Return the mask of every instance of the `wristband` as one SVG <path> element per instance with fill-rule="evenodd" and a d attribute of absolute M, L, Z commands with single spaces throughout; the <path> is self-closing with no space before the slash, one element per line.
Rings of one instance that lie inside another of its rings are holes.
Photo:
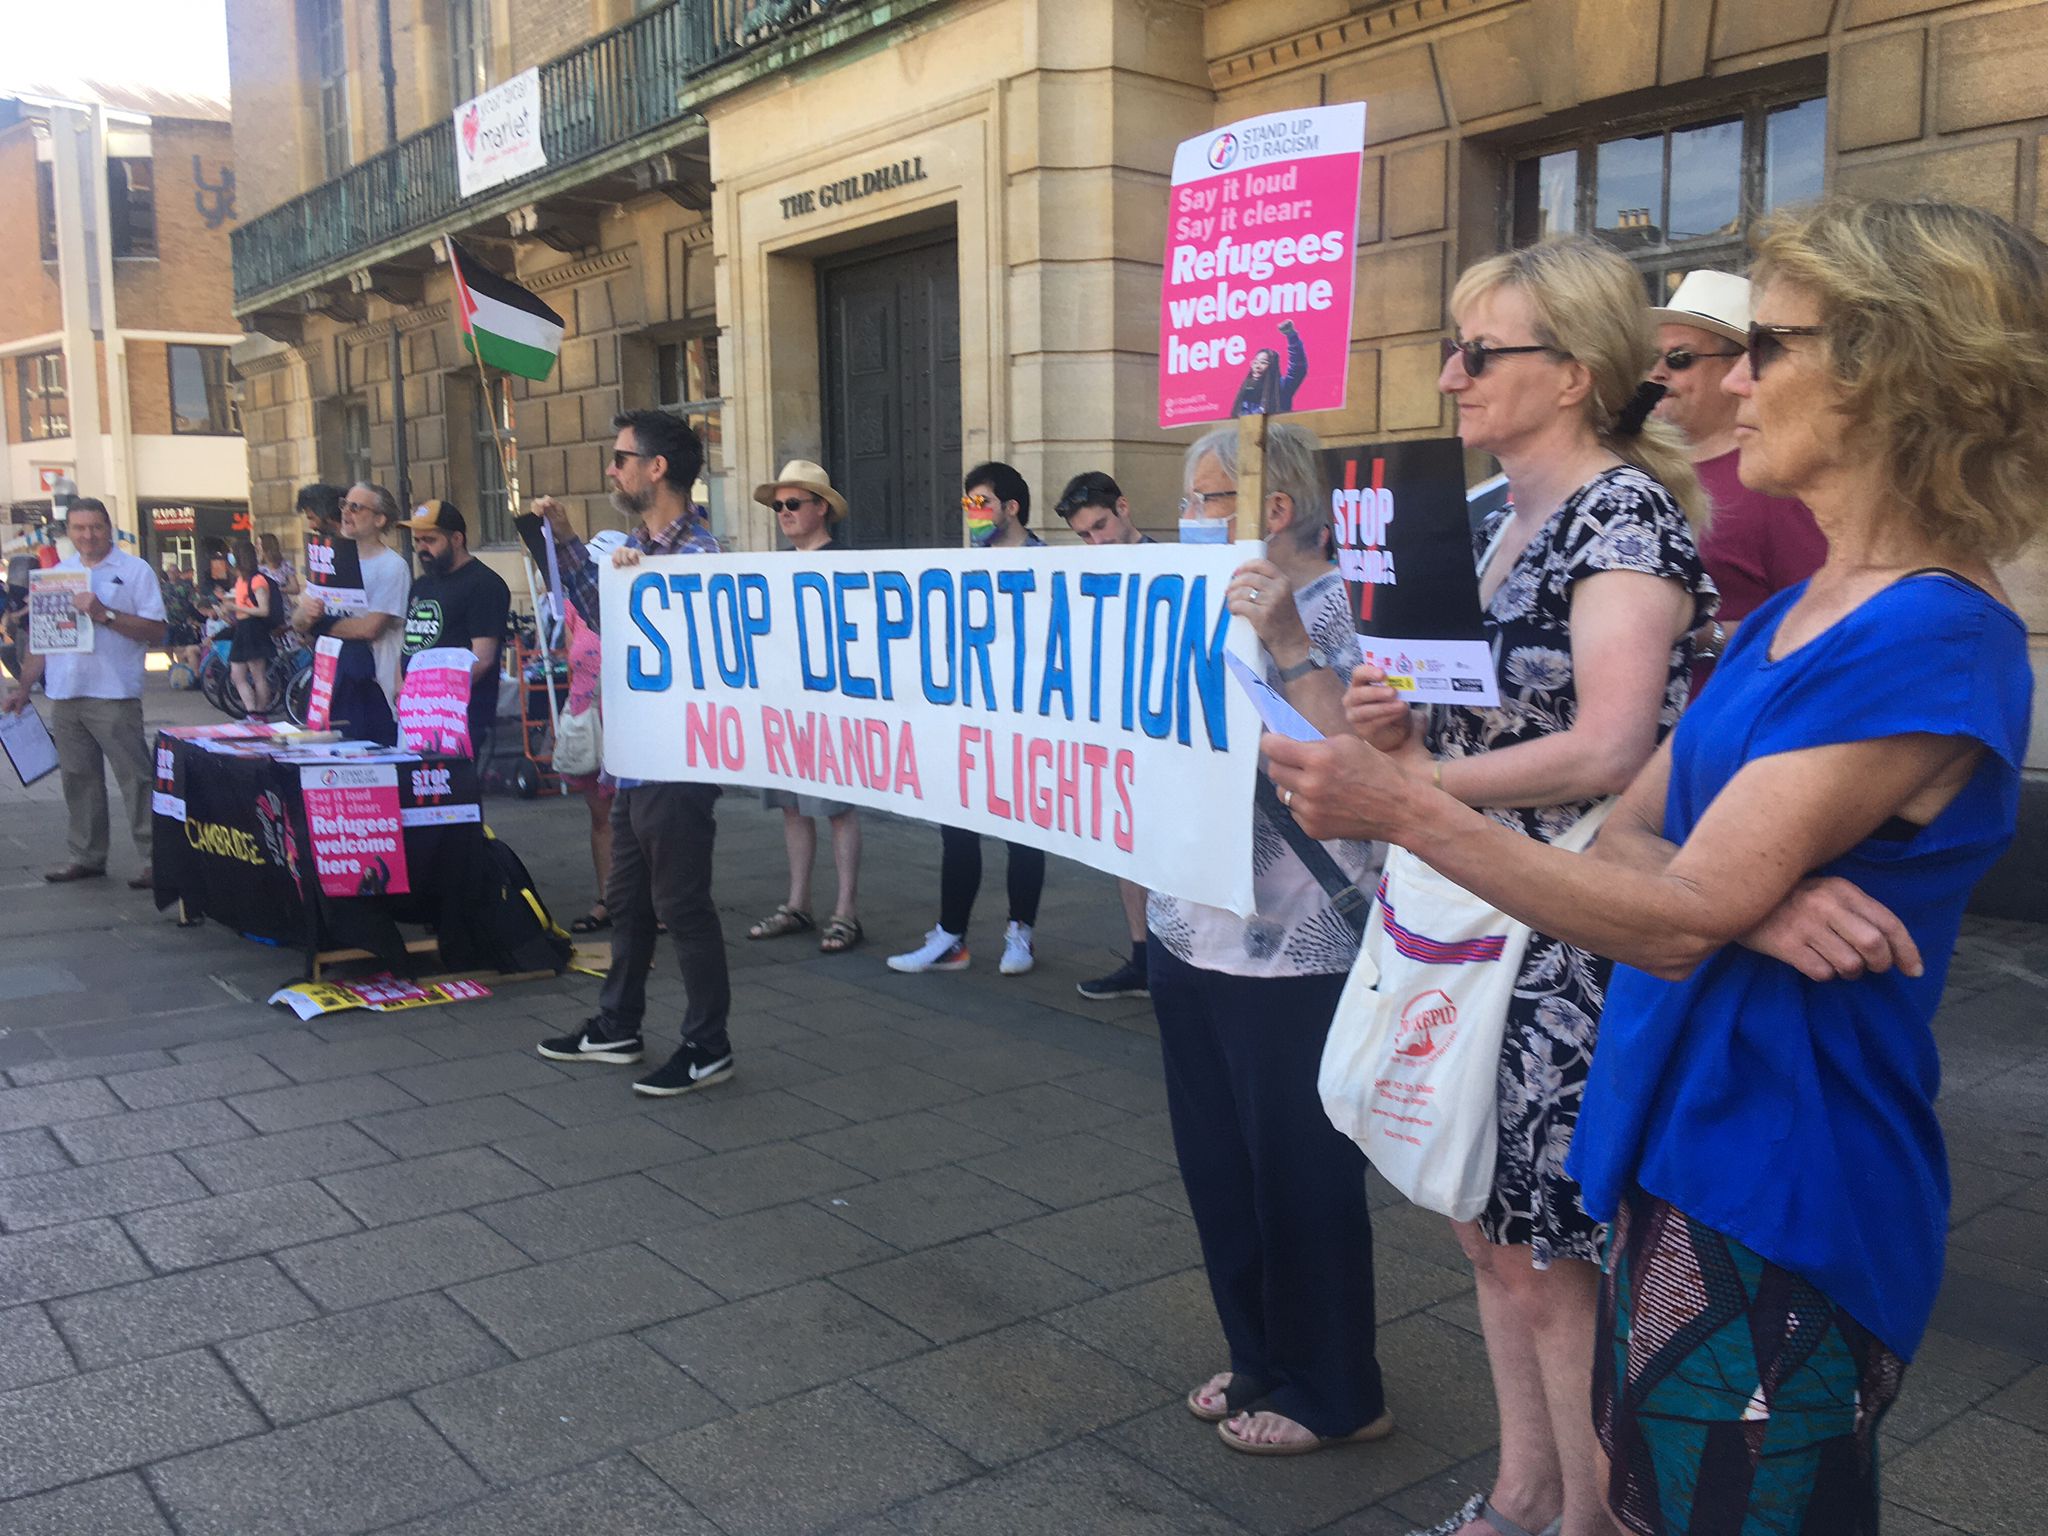
<path fill-rule="evenodd" d="M 1300 663 L 1278 670 L 1277 675 L 1282 685 L 1290 684 L 1306 676 L 1312 671 L 1323 668 L 1327 665 L 1320 656 L 1312 651 L 1308 658 Z"/>

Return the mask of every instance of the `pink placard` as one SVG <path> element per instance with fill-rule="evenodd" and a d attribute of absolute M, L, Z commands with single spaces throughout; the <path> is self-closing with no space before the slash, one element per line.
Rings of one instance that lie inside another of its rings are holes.
<path fill-rule="evenodd" d="M 390 764 L 327 764 L 303 766 L 300 773 L 314 861 L 323 894 L 333 899 L 409 892 L 409 874 L 404 847 L 396 767 Z"/>
<path fill-rule="evenodd" d="M 472 654 L 466 650 L 445 648 L 420 652 L 411 659 L 400 693 L 397 716 L 402 749 L 429 755 L 468 757 L 472 755 L 467 712 L 470 698 Z"/>
<path fill-rule="evenodd" d="M 1176 427 L 1243 416 L 1341 409 L 1346 400 L 1359 187 L 1366 108 L 1361 102 L 1251 118 L 1182 142 L 1176 153 L 1170 199 L 1160 317 L 1160 426 Z"/>
<path fill-rule="evenodd" d="M 315 647 L 306 723 L 309 730 L 324 731 L 330 728 L 332 700 L 342 642 L 331 636 L 323 636 L 316 642 Z"/>

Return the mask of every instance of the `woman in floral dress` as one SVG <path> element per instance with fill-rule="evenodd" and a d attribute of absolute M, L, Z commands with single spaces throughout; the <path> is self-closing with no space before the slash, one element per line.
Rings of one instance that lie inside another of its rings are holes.
<path fill-rule="evenodd" d="M 1638 390 L 1656 355 L 1641 281 L 1624 259 L 1594 242 L 1570 238 L 1483 261 L 1463 275 L 1451 302 L 1462 340 L 1448 344 L 1439 388 L 1457 400 L 1462 441 L 1497 458 L 1508 474 L 1514 503 L 1482 532 L 1481 598 L 1502 686 L 1498 708 L 1438 708 L 1420 731 L 1391 692 L 1352 719 L 1379 746 L 1435 759 L 1423 771 L 1449 793 L 1530 837 L 1555 842 L 1601 801 L 1625 788 L 1675 722 L 1689 695 L 1690 631 L 1711 614 L 1715 598 L 1693 541 L 1706 502 L 1675 432 L 1646 418 L 1655 398 Z M 1596 1039 L 1610 963 L 1543 933 L 1533 933 L 1507 1015 L 1499 1074 L 1499 1130 L 1493 1196 L 1478 1221 L 1455 1226 L 1477 1273 L 1479 1305 L 1501 1417 L 1501 1460 L 1495 1484 L 1435 1529 L 1474 1536 L 1562 1530 L 1568 1536 L 1608 1531 L 1589 1401 L 1603 1227 L 1589 1218 L 1563 1167 Z"/>

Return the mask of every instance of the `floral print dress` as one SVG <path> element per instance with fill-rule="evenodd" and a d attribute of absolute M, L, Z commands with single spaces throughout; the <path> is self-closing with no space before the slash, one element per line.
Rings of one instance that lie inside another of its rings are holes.
<path fill-rule="evenodd" d="M 1428 747 L 1438 759 L 1464 758 L 1570 730 L 1578 713 L 1569 626 L 1573 585 L 1603 571 L 1635 571 L 1678 581 L 1694 598 L 1694 627 L 1712 614 L 1717 598 L 1680 507 L 1657 481 L 1631 465 L 1605 470 L 1573 494 L 1532 539 L 1493 596 L 1484 618 L 1500 670 L 1501 704 L 1496 708 L 1433 708 Z M 1564 1165 L 1590 1065 L 1612 963 L 1543 933 L 1532 933 L 1509 1007 L 1500 1063 L 1498 1148 L 1492 1197 L 1478 1224 L 1489 1242 L 1529 1246 L 1537 1269 L 1563 1257 L 1600 1263 L 1605 1229 L 1587 1215 Z M 1590 800 L 1542 808 L 1488 808 L 1493 819 L 1549 843 L 1560 837 L 1598 802 Z M 1687 635 L 1670 649 L 1658 738 L 1673 728 L 1689 697 L 1693 647 Z M 1482 552 L 1511 512 L 1491 518 L 1479 537 Z"/>

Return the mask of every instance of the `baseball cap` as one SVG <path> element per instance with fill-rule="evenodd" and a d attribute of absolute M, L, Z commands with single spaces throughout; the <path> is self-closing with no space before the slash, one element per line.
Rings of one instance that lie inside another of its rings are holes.
<path fill-rule="evenodd" d="M 428 501 L 415 508 L 413 516 L 403 525 L 414 534 L 431 531 L 467 534 L 465 517 L 451 501 L 437 499 Z"/>

